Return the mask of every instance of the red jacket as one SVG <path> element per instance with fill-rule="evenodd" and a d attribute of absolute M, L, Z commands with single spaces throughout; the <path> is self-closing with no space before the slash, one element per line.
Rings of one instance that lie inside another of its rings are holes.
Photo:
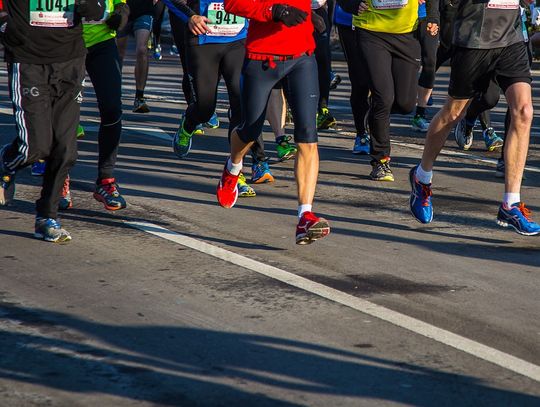
<path fill-rule="evenodd" d="M 261 56 L 296 56 L 305 53 L 313 53 L 315 46 L 313 35 L 314 29 L 311 19 L 311 0 L 224 0 L 225 10 L 229 13 L 241 16 L 250 19 L 249 23 L 246 47 L 248 54 L 261 54 Z M 304 23 L 291 27 L 287 27 L 283 23 L 272 21 L 272 4 L 288 4 L 309 13 L 307 19 Z"/>

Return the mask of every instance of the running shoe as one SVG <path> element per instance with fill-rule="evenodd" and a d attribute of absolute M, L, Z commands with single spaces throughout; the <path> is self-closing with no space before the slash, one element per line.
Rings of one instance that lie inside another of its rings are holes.
<path fill-rule="evenodd" d="M 285 135 L 277 138 L 276 140 L 277 146 L 276 144 L 276 149 L 279 161 L 285 161 L 295 157 L 297 151 L 297 147 L 288 143 L 293 137 Z"/>
<path fill-rule="evenodd" d="M 411 125 L 413 130 L 421 132 L 427 132 L 428 128 L 429 128 L 429 124 L 428 120 L 424 117 L 416 114 L 412 121 Z"/>
<path fill-rule="evenodd" d="M 312 212 L 307 211 L 303 213 L 296 227 L 296 244 L 303 245 L 310 244 L 317 240 L 326 237 L 330 232 L 330 227 L 328 222 L 326 219 L 318 217 Z"/>
<path fill-rule="evenodd" d="M 218 116 L 216 112 L 214 112 L 211 118 L 205 124 L 206 127 L 213 129 L 215 129 L 219 127 L 220 123 Z"/>
<path fill-rule="evenodd" d="M 118 189 L 118 185 L 116 183 L 115 178 L 106 178 L 108 179 L 103 179 L 97 182 L 95 191 L 93 195 L 96 200 L 104 204 L 105 209 L 113 211 L 120 210 L 126 208 L 127 204 L 125 200 L 121 195 Z"/>
<path fill-rule="evenodd" d="M 151 112 L 146 102 L 146 98 L 142 97 L 140 98 L 135 98 L 134 102 L 134 106 L 132 111 L 136 113 L 147 113 Z"/>
<path fill-rule="evenodd" d="M 198 124 L 200 125 L 197 125 L 193 133 L 193 135 L 198 135 L 198 136 L 206 134 L 204 132 L 204 128 L 202 124 Z"/>
<path fill-rule="evenodd" d="M 161 46 L 159 43 L 154 49 L 153 56 L 155 60 L 162 60 L 162 51 Z"/>
<path fill-rule="evenodd" d="M 431 200 L 432 194 L 431 184 L 421 184 L 416 177 L 416 171 L 419 165 L 415 165 L 409 172 L 409 179 L 411 187 L 411 193 L 409 201 L 411 213 L 418 222 L 426 224 L 429 223 L 433 220 L 433 209 Z"/>
<path fill-rule="evenodd" d="M 82 125 L 80 123 L 77 128 L 77 132 L 76 135 L 77 139 L 83 138 L 85 135 L 85 131 Z"/>
<path fill-rule="evenodd" d="M 499 158 L 496 165 L 495 177 L 498 178 L 505 178 L 505 163 L 503 159 L 501 158 Z"/>
<path fill-rule="evenodd" d="M 540 234 L 540 225 L 531 220 L 531 216 L 532 212 L 527 208 L 523 202 L 514 203 L 509 209 L 505 204 L 501 205 L 498 212 L 497 220 L 497 224 L 503 227 L 511 227 L 519 234 L 527 236 L 531 236 Z"/>
<path fill-rule="evenodd" d="M 251 186 L 247 184 L 246 179 L 243 173 L 240 173 L 237 184 L 238 192 L 238 196 L 241 197 L 252 197 L 256 196 L 256 192 L 255 191 Z"/>
<path fill-rule="evenodd" d="M 363 154 L 368 155 L 370 152 L 370 135 L 367 133 L 362 134 L 364 135 L 357 134 L 355 138 L 354 145 L 352 151 L 353 154 Z"/>
<path fill-rule="evenodd" d="M 258 161 L 252 165 L 252 175 L 251 182 L 257 184 L 263 183 L 274 182 L 274 178 L 270 171 L 269 165 L 267 161 Z"/>
<path fill-rule="evenodd" d="M 0 206 L 6 206 L 10 204 L 14 197 L 15 191 L 15 174 L 10 174 L 9 172 L 2 170 L 0 176 Z"/>
<path fill-rule="evenodd" d="M 177 157 L 182 159 L 186 157 L 191 149 L 192 143 L 192 135 L 184 130 L 184 123 L 183 121 L 180 127 L 175 134 L 172 141 L 173 150 Z"/>
<path fill-rule="evenodd" d="M 174 55 L 178 56 L 179 54 L 179 52 L 177 46 L 173 44 L 171 47 L 170 51 L 170 55 Z"/>
<path fill-rule="evenodd" d="M 392 182 L 394 181 L 394 177 L 389 165 L 390 161 L 390 157 L 386 157 L 378 161 L 374 159 L 371 162 L 372 170 L 370 174 L 371 179 L 377 181 L 385 181 Z"/>
<path fill-rule="evenodd" d="M 31 165 L 31 175 L 34 176 L 43 176 L 45 172 L 46 167 L 46 163 L 44 160 L 40 160 Z"/>
<path fill-rule="evenodd" d="M 326 107 L 322 107 L 317 114 L 316 119 L 317 129 L 320 130 L 330 129 L 330 128 L 334 127 L 337 123 L 336 119 L 331 115 L 328 108 Z"/>
<path fill-rule="evenodd" d="M 466 124 L 466 119 L 464 118 L 459 121 L 454 130 L 454 135 L 457 145 L 463 150 L 469 150 L 472 145 L 473 141 L 473 127 L 468 127 Z"/>
<path fill-rule="evenodd" d="M 483 131 L 483 137 L 486 147 L 486 149 L 490 152 L 497 150 L 502 148 L 503 144 L 503 139 L 497 135 L 494 129 L 490 127 Z"/>
<path fill-rule="evenodd" d="M 340 75 L 335 73 L 334 71 L 331 71 L 331 75 L 330 90 L 335 90 L 340 83 L 341 83 L 342 79 Z"/>
<path fill-rule="evenodd" d="M 73 207 L 73 204 L 70 192 L 70 179 L 69 174 L 64 182 L 64 183 L 61 194 L 61 198 L 57 207 L 61 210 L 66 210 Z"/>
<path fill-rule="evenodd" d="M 238 181 L 239 177 L 232 174 L 228 171 L 226 165 L 225 166 L 222 175 L 218 184 L 216 194 L 218 201 L 219 205 L 225 208 L 232 208 L 235 204 L 237 200 L 239 192 L 238 189 Z"/>
<path fill-rule="evenodd" d="M 61 243 L 65 243 L 71 241 L 71 236 L 66 230 L 62 228 L 59 222 L 55 219 L 49 218 L 36 217 L 35 224 L 35 231 L 34 235 L 36 238 L 50 242 Z"/>

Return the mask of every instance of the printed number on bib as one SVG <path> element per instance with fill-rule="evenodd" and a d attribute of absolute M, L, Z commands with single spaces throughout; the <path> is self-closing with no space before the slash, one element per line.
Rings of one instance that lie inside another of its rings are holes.
<path fill-rule="evenodd" d="M 399 9 L 403 8 L 408 5 L 408 0 L 372 0 L 372 7 L 375 9 Z"/>
<path fill-rule="evenodd" d="M 239 34 L 245 26 L 245 18 L 228 13 L 225 11 L 223 3 L 210 3 L 208 7 L 208 12 L 207 16 L 210 21 L 209 27 L 212 32 L 207 34 L 209 36 L 216 36 L 233 37 Z"/>
<path fill-rule="evenodd" d="M 74 0 L 29 0 L 29 25 L 34 26 L 56 28 L 68 28 L 74 26 Z"/>
<path fill-rule="evenodd" d="M 488 8 L 499 9 L 518 9 L 519 7 L 519 0 L 490 0 L 487 5 Z"/>

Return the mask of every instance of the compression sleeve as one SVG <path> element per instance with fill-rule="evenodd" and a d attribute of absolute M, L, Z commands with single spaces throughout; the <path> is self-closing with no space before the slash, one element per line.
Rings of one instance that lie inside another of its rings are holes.
<path fill-rule="evenodd" d="M 185 16 L 186 22 L 191 17 L 199 14 L 190 8 L 187 4 L 187 0 L 169 0 L 170 3 L 179 11 L 186 16 L 186 18 Z M 183 18 L 179 16 L 179 17 L 183 19 Z"/>
<path fill-rule="evenodd" d="M 272 21 L 272 6 L 279 3 L 274 0 L 224 0 L 225 10 L 228 13 L 251 19 L 260 22 L 267 22 Z M 287 0 L 282 0 L 285 5 Z"/>
<path fill-rule="evenodd" d="M 185 12 L 183 12 L 176 7 L 173 3 L 172 0 L 162 0 L 164 3 L 172 13 L 178 17 L 186 24 L 189 18 L 192 14 L 188 16 Z"/>
<path fill-rule="evenodd" d="M 439 0 L 426 0 L 426 11 L 427 15 L 426 18 L 428 22 L 435 23 L 439 25 L 440 25 L 440 19 Z"/>

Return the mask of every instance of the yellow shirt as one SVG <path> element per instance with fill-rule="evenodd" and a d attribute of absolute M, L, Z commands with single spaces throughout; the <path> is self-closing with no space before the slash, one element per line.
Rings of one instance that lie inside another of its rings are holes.
<path fill-rule="evenodd" d="M 353 26 L 371 31 L 394 34 L 403 34 L 415 31 L 418 23 L 418 0 L 367 0 L 369 9 L 359 15 L 353 15 Z"/>

